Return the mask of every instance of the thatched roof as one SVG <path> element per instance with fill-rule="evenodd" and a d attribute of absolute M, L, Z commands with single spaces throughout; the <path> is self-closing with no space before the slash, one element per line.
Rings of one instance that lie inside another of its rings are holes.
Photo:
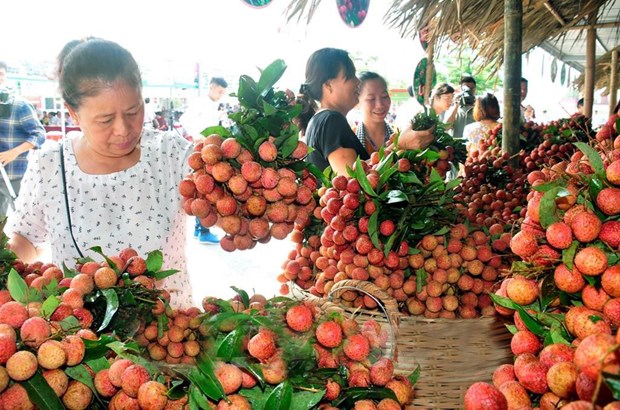
<path fill-rule="evenodd" d="M 430 37 L 435 39 L 438 46 L 449 39 L 475 50 L 484 65 L 489 65 L 498 69 L 503 61 L 504 29 L 504 0 L 392 0 L 392 4 L 383 19 L 387 25 L 398 30 L 403 38 L 414 38 L 420 29 L 428 24 Z M 620 11 L 617 5 L 620 0 L 523 0 L 523 26 L 522 49 L 524 53 L 540 46 L 574 68 L 583 72 L 584 67 L 582 63 L 570 60 L 579 52 L 579 59 L 585 60 L 585 34 L 580 36 L 586 26 L 584 18 L 595 11 L 599 17 L 598 21 L 609 33 L 599 36 L 597 56 L 619 46 Z M 315 10 L 322 0 L 289 0 L 287 15 L 289 20 L 294 18 L 311 20 Z"/>
<path fill-rule="evenodd" d="M 612 61 L 611 56 L 612 52 L 610 51 L 601 57 L 597 59 L 596 65 L 595 76 L 595 89 L 603 90 L 604 95 L 609 93 L 610 78 L 611 66 Z M 584 86 L 585 79 L 583 74 L 574 81 L 575 86 L 580 89 Z M 616 68 L 616 72 L 620 73 L 620 63 L 618 63 Z"/>

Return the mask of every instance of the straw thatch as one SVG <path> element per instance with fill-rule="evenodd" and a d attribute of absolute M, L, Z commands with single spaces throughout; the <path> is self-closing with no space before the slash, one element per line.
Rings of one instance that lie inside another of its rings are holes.
<path fill-rule="evenodd" d="M 416 36 L 419 29 L 428 25 L 430 38 L 435 40 L 437 47 L 449 39 L 476 51 L 480 59 L 480 63 L 498 69 L 503 61 L 504 29 L 504 0 L 393 0 L 384 18 L 387 25 L 398 30 L 403 38 L 412 38 Z M 610 0 L 523 0 L 523 24 L 522 51 L 526 52 L 541 44 L 545 40 L 563 35 L 567 29 L 576 25 L 585 17 Z M 305 17 L 309 22 L 312 18 L 315 10 L 322 0 L 291 0 L 286 12 L 289 20 L 297 17 L 298 21 Z"/>
<path fill-rule="evenodd" d="M 610 78 L 612 60 L 611 59 L 613 50 L 608 52 L 598 59 L 597 59 L 595 71 L 595 89 L 603 90 L 602 94 L 606 96 L 610 92 L 609 88 L 611 77 Z M 585 80 L 585 75 L 581 74 L 572 84 L 579 89 L 583 88 Z M 620 74 L 620 62 L 616 68 L 616 72 Z"/>

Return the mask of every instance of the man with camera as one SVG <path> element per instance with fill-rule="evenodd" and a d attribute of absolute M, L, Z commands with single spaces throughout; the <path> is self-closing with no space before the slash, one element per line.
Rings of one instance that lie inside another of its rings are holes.
<path fill-rule="evenodd" d="M 0 182 L 0 216 L 6 215 L 9 205 L 13 200 L 13 194 L 18 195 L 22 178 L 26 170 L 28 162 L 27 153 L 31 149 L 40 147 L 45 141 L 45 130 L 38 117 L 37 111 L 28 101 L 13 95 L 9 89 L 4 86 L 7 72 L 7 64 L 0 60 L 0 163 L 6 173 L 2 172 L 4 182 Z"/>
<path fill-rule="evenodd" d="M 459 105 L 453 127 L 453 138 L 462 138 L 465 126 L 474 122 L 473 114 L 473 110 L 476 99 L 476 80 L 471 76 L 462 76 L 460 82 L 461 92 L 456 100 Z"/>

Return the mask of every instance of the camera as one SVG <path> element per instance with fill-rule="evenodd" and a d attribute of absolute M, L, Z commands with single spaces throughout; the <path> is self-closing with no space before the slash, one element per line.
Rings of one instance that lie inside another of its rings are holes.
<path fill-rule="evenodd" d="M 466 85 L 462 85 L 461 87 L 461 91 L 460 100 L 461 105 L 472 105 L 475 103 L 476 97 L 472 94 L 471 89 L 470 87 Z"/>

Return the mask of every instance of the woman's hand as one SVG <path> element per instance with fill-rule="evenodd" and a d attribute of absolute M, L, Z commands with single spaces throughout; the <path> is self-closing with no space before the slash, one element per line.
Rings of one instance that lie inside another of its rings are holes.
<path fill-rule="evenodd" d="M 403 149 L 424 149 L 430 145 L 433 141 L 435 137 L 434 134 L 435 128 L 434 126 L 426 130 L 415 131 L 409 125 L 400 135 L 398 141 L 398 148 Z"/>

